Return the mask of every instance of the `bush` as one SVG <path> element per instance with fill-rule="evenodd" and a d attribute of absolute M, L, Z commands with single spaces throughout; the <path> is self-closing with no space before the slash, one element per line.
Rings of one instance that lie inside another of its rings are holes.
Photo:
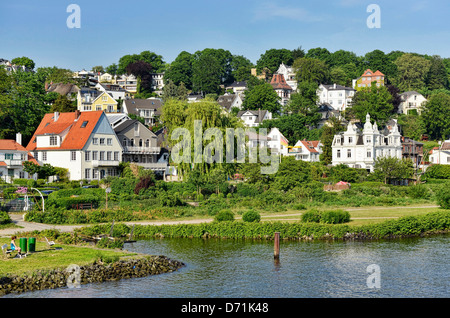
<path fill-rule="evenodd" d="M 321 212 L 315 209 L 305 212 L 302 216 L 302 221 L 305 222 L 326 223 L 327 224 L 336 224 L 345 223 L 350 221 L 350 216 L 349 212 L 341 210 L 335 210 L 323 211 Z"/>
<path fill-rule="evenodd" d="M 302 214 L 301 218 L 302 222 L 312 222 L 319 223 L 320 221 L 320 213 L 318 210 L 314 209 L 313 209 Z"/>
<path fill-rule="evenodd" d="M 323 223 L 332 224 L 336 224 L 345 223 L 350 221 L 350 216 L 349 212 L 341 210 L 332 210 L 330 211 L 325 211 L 321 213 L 320 218 L 320 222 Z"/>
<path fill-rule="evenodd" d="M 253 210 L 248 210 L 243 214 L 242 219 L 245 222 L 259 222 L 261 218 L 260 214 L 257 212 Z"/>
<path fill-rule="evenodd" d="M 448 187 L 443 187 L 436 193 L 437 202 L 442 208 L 446 209 L 450 209 L 450 188 Z"/>
<path fill-rule="evenodd" d="M 8 213 L 3 211 L 0 211 L 0 225 L 5 224 L 7 224 L 11 222 L 11 220 Z"/>
<path fill-rule="evenodd" d="M 234 221 L 234 215 L 231 211 L 231 210 L 228 209 L 220 211 L 217 215 L 216 215 L 214 219 L 218 222 L 227 221 Z"/>

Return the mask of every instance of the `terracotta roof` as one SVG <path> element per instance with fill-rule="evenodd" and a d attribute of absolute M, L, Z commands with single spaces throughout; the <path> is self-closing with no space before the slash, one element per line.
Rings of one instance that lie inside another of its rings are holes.
<path fill-rule="evenodd" d="M 0 150 L 11 150 L 22 151 L 26 151 L 26 149 L 21 145 L 14 140 L 8 139 L 2 139 L 4 140 L 0 140 Z"/>
<path fill-rule="evenodd" d="M 46 134 L 59 134 L 67 128 L 69 128 L 69 131 L 62 142 L 61 147 L 53 147 L 39 148 L 39 150 L 59 150 L 82 149 L 89 138 L 98 121 L 102 115 L 104 111 L 94 111 L 80 112 L 67 113 L 60 113 L 56 122 L 54 120 L 54 114 L 52 113 L 45 115 L 26 148 L 27 150 L 32 151 L 37 149 L 35 140 L 36 136 Z M 83 122 L 87 122 L 86 126 L 82 128 Z"/>
<path fill-rule="evenodd" d="M 305 146 L 307 150 L 313 153 L 318 153 L 318 151 L 314 148 L 317 148 L 319 143 L 319 141 L 313 141 L 301 140 L 302 144 Z"/>
<path fill-rule="evenodd" d="M 0 161 L 0 166 L 7 166 L 5 162 L 4 161 Z"/>
<path fill-rule="evenodd" d="M 378 75 L 383 76 L 385 75 L 378 70 L 375 72 L 374 73 L 371 69 L 367 69 L 363 74 L 362 76 L 374 76 Z M 370 75 L 366 73 L 370 72 L 371 73 Z"/>
<path fill-rule="evenodd" d="M 274 89 L 279 89 L 292 90 L 292 87 L 286 83 L 283 74 L 274 74 L 270 83 Z"/>

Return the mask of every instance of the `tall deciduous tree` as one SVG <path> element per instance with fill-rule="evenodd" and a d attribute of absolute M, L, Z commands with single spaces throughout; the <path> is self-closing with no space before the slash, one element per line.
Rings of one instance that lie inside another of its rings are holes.
<path fill-rule="evenodd" d="M 449 81 L 447 71 L 443 60 L 440 56 L 434 55 L 431 59 L 431 63 L 429 71 L 426 77 L 426 85 L 429 90 L 442 89 L 449 88 Z"/>
<path fill-rule="evenodd" d="M 304 58 L 300 58 L 294 61 L 293 66 L 296 76 L 298 83 L 305 82 L 312 82 L 318 85 L 322 83 L 328 83 L 329 79 L 329 71 L 328 67 L 324 61 L 314 58 L 310 58 L 306 57 Z"/>
<path fill-rule="evenodd" d="M 34 70 L 35 64 L 35 62 L 31 59 L 27 57 L 23 56 L 25 57 L 18 57 L 11 60 L 11 62 L 12 64 L 24 66 L 30 70 Z"/>
<path fill-rule="evenodd" d="M 450 122 L 449 118 L 450 110 L 450 96 L 443 92 L 439 92 L 439 93 L 432 95 L 426 103 L 424 104 L 422 114 L 422 118 L 428 134 L 429 134 L 432 139 L 436 139 L 447 138 L 450 134 Z"/>
<path fill-rule="evenodd" d="M 182 51 L 168 67 L 168 68 L 164 75 L 164 79 L 167 83 L 170 79 L 175 85 L 179 85 L 182 81 L 188 89 L 192 89 L 192 72 L 193 56 L 190 52 Z"/>
<path fill-rule="evenodd" d="M 278 70 L 279 66 L 283 63 L 287 65 L 292 65 L 293 61 L 293 52 L 287 49 L 270 49 L 265 51 L 265 53 L 261 55 L 257 62 L 256 67 L 258 72 L 267 71 L 268 74 L 266 74 L 269 78 Z"/>
<path fill-rule="evenodd" d="M 395 157 L 379 157 L 375 160 L 375 164 L 374 166 L 375 172 L 379 174 L 383 177 L 385 184 L 392 179 L 401 179 L 410 178 L 413 174 L 414 170 L 412 161 L 408 159 L 399 159 Z"/>
<path fill-rule="evenodd" d="M 127 65 L 126 70 L 127 74 L 133 74 L 138 80 L 138 86 L 137 93 L 142 94 L 147 94 L 151 93 L 152 89 L 152 65 L 144 61 L 138 60 Z"/>
<path fill-rule="evenodd" d="M 403 92 L 407 91 L 418 90 L 422 89 L 425 85 L 425 80 L 428 73 L 431 65 L 430 61 L 420 56 L 414 54 L 406 53 L 396 59 L 394 63 L 397 67 L 398 72 L 395 81 L 397 87 Z"/>
<path fill-rule="evenodd" d="M 281 109 L 281 105 L 279 102 L 279 97 L 272 87 L 269 83 L 263 83 L 253 86 L 252 86 L 245 91 L 245 97 L 242 105 L 243 109 L 248 110 L 257 110 L 259 109 L 264 110 L 268 110 L 274 114 L 278 113 Z"/>

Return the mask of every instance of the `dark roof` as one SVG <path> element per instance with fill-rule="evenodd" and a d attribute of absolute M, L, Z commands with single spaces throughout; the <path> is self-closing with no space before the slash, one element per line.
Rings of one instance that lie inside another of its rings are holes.
<path fill-rule="evenodd" d="M 138 115 L 136 109 L 141 109 L 156 110 L 154 115 L 160 115 L 161 111 L 162 103 L 162 101 L 158 99 L 127 99 L 129 100 L 124 100 L 124 107 L 125 105 L 128 112 L 129 113 Z"/>
<path fill-rule="evenodd" d="M 355 91 L 355 89 L 348 87 L 336 84 L 332 84 L 328 85 L 322 84 L 327 90 L 350 90 Z"/>
<path fill-rule="evenodd" d="M 235 81 L 231 84 L 226 86 L 229 87 L 247 87 L 247 85 L 246 81 Z"/>
<path fill-rule="evenodd" d="M 286 83 L 284 76 L 281 74 L 274 74 L 270 83 L 274 89 L 281 89 L 288 90 L 292 90 L 292 87 Z"/>
<path fill-rule="evenodd" d="M 263 120 L 265 116 L 265 114 L 269 111 L 265 110 L 243 110 L 245 111 L 240 111 L 237 113 L 237 117 L 239 118 L 244 114 L 248 112 L 250 112 L 252 115 L 257 117 L 255 121 L 255 123 L 261 123 Z"/>
<path fill-rule="evenodd" d="M 225 94 L 227 95 L 223 95 L 219 96 L 217 102 L 223 107 L 229 111 L 233 102 L 237 96 L 236 94 Z"/>
<path fill-rule="evenodd" d="M 132 119 L 128 119 L 120 124 L 118 126 L 114 128 L 115 133 L 118 134 L 119 134 L 126 129 L 137 122 L 138 123 L 146 129 L 152 134 L 156 136 L 153 132 L 140 122 L 140 121 Z"/>

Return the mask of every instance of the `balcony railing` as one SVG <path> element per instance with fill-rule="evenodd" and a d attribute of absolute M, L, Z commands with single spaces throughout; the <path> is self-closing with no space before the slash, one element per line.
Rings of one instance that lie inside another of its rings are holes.
<path fill-rule="evenodd" d="M 144 147 L 134 146 L 123 146 L 124 152 L 124 154 L 128 153 L 137 154 L 159 154 L 161 149 L 160 147 L 148 147 L 142 146 Z"/>
<path fill-rule="evenodd" d="M 7 167 L 20 166 L 22 166 L 22 160 L 6 159 L 3 161 L 6 163 Z"/>
<path fill-rule="evenodd" d="M 92 166 L 95 167 L 114 167 L 119 166 L 119 161 L 117 160 L 93 160 L 92 162 Z"/>
<path fill-rule="evenodd" d="M 167 163 L 146 163 L 134 162 L 134 164 L 135 164 L 142 167 L 146 169 L 157 170 L 162 171 L 166 169 L 167 167 Z"/>

